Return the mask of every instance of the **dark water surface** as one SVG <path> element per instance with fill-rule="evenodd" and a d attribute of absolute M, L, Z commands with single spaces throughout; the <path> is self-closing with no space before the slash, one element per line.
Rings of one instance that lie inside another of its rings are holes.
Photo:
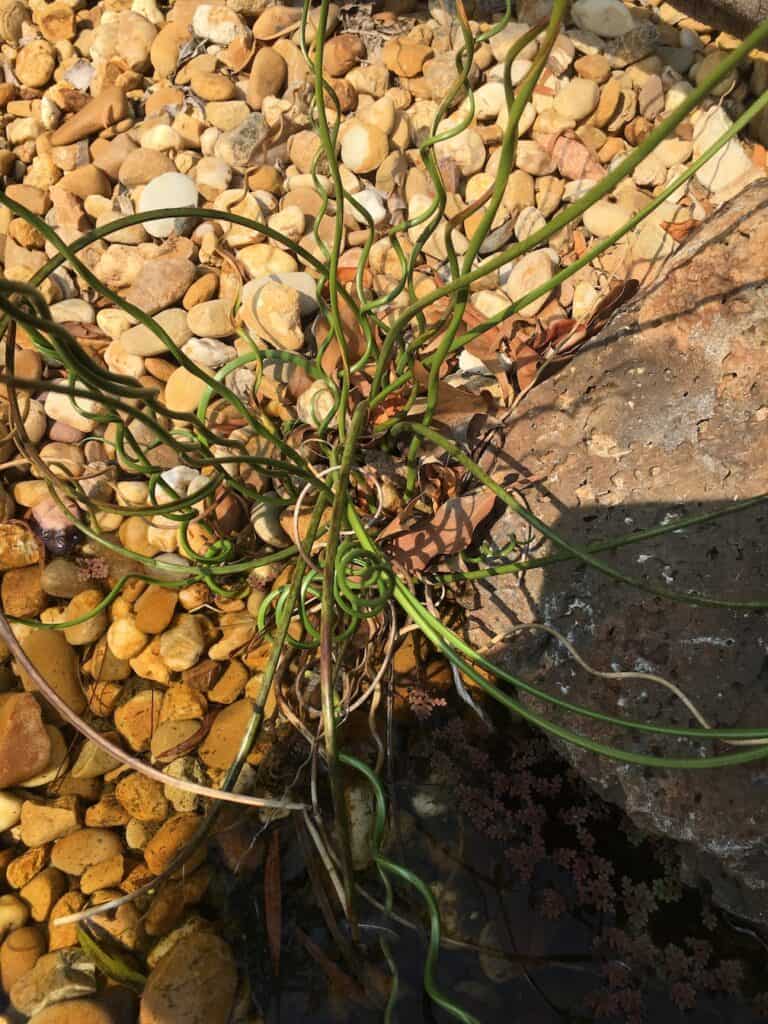
<path fill-rule="evenodd" d="M 441 949 L 436 975 L 442 993 L 485 1024 L 552 1024 L 600 1020 L 612 1024 L 647 1021 L 744 1024 L 768 1018 L 767 946 L 752 927 L 731 919 L 712 906 L 706 892 L 683 886 L 673 845 L 641 835 L 621 813 L 594 796 L 542 739 L 505 719 L 491 733 L 470 716 L 449 706 L 410 726 L 399 754 L 396 790 L 397 830 L 389 836 L 387 854 L 429 883 L 440 905 L 444 934 L 461 945 Z M 263 870 L 221 875 L 213 894 L 219 914 L 226 904 L 230 935 L 248 970 L 254 1006 L 269 1024 L 328 1024 L 381 1022 L 389 973 L 378 942 L 388 938 L 397 967 L 400 994 L 393 1020 L 408 1024 L 435 1024 L 453 1019 L 424 995 L 425 934 L 393 921 L 361 898 L 358 907 L 365 964 L 356 984 L 325 923 L 308 877 L 297 829 L 289 821 L 281 825 L 283 926 L 279 982 L 272 976 L 264 921 Z M 396 912 L 424 927 L 423 904 L 405 888 L 397 887 Z M 380 899 L 383 890 L 375 870 L 359 875 L 364 889 Z M 331 964 L 322 966 L 309 954 L 304 936 Z"/>

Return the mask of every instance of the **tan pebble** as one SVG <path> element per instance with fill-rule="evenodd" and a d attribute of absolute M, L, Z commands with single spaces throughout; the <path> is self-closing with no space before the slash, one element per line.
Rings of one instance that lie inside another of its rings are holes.
<path fill-rule="evenodd" d="M 0 831 L 5 831 L 10 829 L 17 825 L 20 820 L 23 802 L 20 798 L 9 792 L 0 792 Z"/>
<path fill-rule="evenodd" d="M 101 918 L 101 927 L 121 945 L 130 950 L 136 950 L 144 938 L 144 930 L 138 909 L 134 904 L 130 903 L 120 907 L 111 915 Z M 92 906 L 121 896 L 122 892 L 118 889 L 100 889 L 92 894 L 91 899 Z"/>
<path fill-rule="evenodd" d="M 559 115 L 565 118 L 572 118 L 577 121 L 581 120 L 587 117 L 594 111 L 598 104 L 600 96 L 600 91 L 598 86 L 595 82 L 584 79 L 575 78 L 566 83 L 554 98 L 553 109 Z"/>
<path fill-rule="evenodd" d="M 535 204 L 540 213 L 546 218 L 550 217 L 558 208 L 563 196 L 565 184 L 561 179 L 555 176 L 539 176 L 535 182 Z"/>
<path fill-rule="evenodd" d="M 2 894 L 0 898 L 0 936 L 4 936 L 8 933 L 25 925 L 29 917 L 29 909 L 25 902 L 14 894 Z"/>
<path fill-rule="evenodd" d="M 237 984 L 237 972 L 231 952 L 225 942 L 211 933 L 199 931 L 180 938 L 152 970 L 142 996 L 139 1024 L 163 1024 L 175 1014 L 189 1024 L 226 1024 L 232 1010 Z"/>
<path fill-rule="evenodd" d="M 138 751 L 146 749 L 149 745 L 150 739 L 159 721 L 161 702 L 159 694 L 151 690 L 141 692 L 128 700 L 117 708 L 114 714 L 115 725 L 122 736 L 126 739 L 133 750 Z"/>
<path fill-rule="evenodd" d="M 191 309 L 187 315 L 188 326 L 192 334 L 202 337 L 222 338 L 231 336 L 234 332 L 234 327 L 232 322 L 230 304 L 223 299 L 214 299 L 199 304 Z"/>
<path fill-rule="evenodd" d="M 73 924 L 65 925 L 54 925 L 49 922 L 49 941 L 48 948 L 50 952 L 77 945 L 77 925 Z M 60 917 L 64 917 L 70 914 L 76 913 L 83 909 L 85 901 L 81 893 L 75 890 L 70 890 L 59 899 L 51 910 L 51 922 Z"/>
<path fill-rule="evenodd" d="M 601 84 L 609 79 L 611 71 L 611 64 L 607 57 L 602 54 L 596 53 L 582 56 L 577 59 L 574 64 L 574 68 L 580 78 L 595 81 Z"/>
<path fill-rule="evenodd" d="M 199 621 L 195 616 L 187 614 L 180 614 L 176 619 L 173 626 L 161 635 L 160 644 L 160 655 L 171 671 L 183 671 L 190 668 L 197 663 L 202 655 L 204 647 L 204 637 Z"/>
<path fill-rule="evenodd" d="M 13 889 L 20 889 L 45 867 L 49 859 L 49 847 L 41 847 L 27 850 L 6 865 L 6 881 Z M 2 901 L 7 898 L 0 895 L 0 930 L 2 926 L 3 920 L 1 910 L 14 904 Z"/>
<path fill-rule="evenodd" d="M 214 273 L 205 273 L 194 282 L 189 288 L 183 297 L 182 304 L 183 308 L 188 311 L 201 303 L 214 299 L 218 291 L 219 281 L 218 275 Z"/>
<path fill-rule="evenodd" d="M 48 763 L 42 771 L 24 781 L 26 787 L 35 788 L 49 785 L 53 781 L 67 771 L 69 762 L 68 757 L 68 746 L 61 731 L 54 726 L 46 725 L 45 728 L 51 744 L 51 752 Z"/>
<path fill-rule="evenodd" d="M 102 795 L 98 801 L 87 808 L 84 818 L 85 825 L 90 828 L 112 828 L 125 825 L 129 819 L 128 815 L 119 803 L 113 793 L 107 793 Z"/>
<path fill-rule="evenodd" d="M 154 634 L 162 633 L 170 624 L 177 605 L 178 595 L 176 591 L 153 583 L 141 594 L 134 607 L 137 627 L 145 633 Z"/>
<path fill-rule="evenodd" d="M 269 281 L 260 288 L 256 297 L 254 309 L 259 324 L 267 339 L 274 343 L 280 348 L 292 351 L 300 350 L 305 342 L 301 322 L 301 306 L 299 293 L 296 289 L 277 282 Z"/>
<path fill-rule="evenodd" d="M 517 168 L 535 176 L 552 174 L 556 168 L 556 163 L 552 155 L 548 152 L 536 141 L 523 139 L 518 142 L 516 157 Z"/>
<path fill-rule="evenodd" d="M 147 118 L 164 113 L 165 106 L 183 106 L 185 98 L 183 90 L 170 86 L 162 86 L 152 91 L 147 97 L 144 106 L 145 114 Z"/>
<path fill-rule="evenodd" d="M 347 79 L 329 78 L 329 84 L 334 91 L 336 95 L 341 113 L 344 114 L 354 111 L 358 102 L 358 94 L 352 85 Z"/>
<path fill-rule="evenodd" d="M 70 772 L 56 782 L 56 792 L 63 797 L 72 797 L 89 804 L 99 799 L 102 789 L 102 782 L 98 779 L 83 780 L 73 777 Z"/>
<path fill-rule="evenodd" d="M 144 822 L 162 822 L 167 817 L 169 808 L 163 792 L 163 788 L 161 784 L 138 773 L 133 772 L 119 780 L 114 793 L 121 805 L 131 817 Z"/>
<path fill-rule="evenodd" d="M 111 140 L 103 138 L 95 139 L 90 148 L 91 159 L 95 166 L 104 171 L 112 181 L 116 181 L 122 165 L 129 155 L 138 149 L 137 144 L 126 134 Z"/>
<path fill-rule="evenodd" d="M 442 159 L 449 158 L 455 162 L 461 173 L 466 177 L 479 172 L 486 163 L 486 147 L 481 134 L 477 129 L 468 128 L 452 138 L 436 144 L 435 149 L 436 154 Z"/>
<path fill-rule="evenodd" d="M 302 173 L 310 173 L 315 165 L 315 159 L 322 147 L 317 131 L 303 130 L 292 135 L 288 142 L 288 155 L 294 166 Z"/>
<path fill-rule="evenodd" d="M 71 963 L 71 957 L 61 950 L 42 955 L 31 970 L 17 980 L 11 988 L 10 1000 L 14 1008 L 27 1017 L 37 1016 L 39 1011 L 49 1003 L 52 995 L 61 1000 L 69 1000 L 79 996 L 90 996 L 95 992 L 97 983 L 92 973 L 73 970 Z"/>
<path fill-rule="evenodd" d="M 170 410 L 180 412 L 191 412 L 195 411 L 204 393 L 206 385 L 204 381 L 183 367 L 178 367 L 168 378 L 165 389 L 165 403 Z"/>
<path fill-rule="evenodd" d="M 30 1024 L 114 1024 L 115 1018 L 108 1006 L 86 999 L 69 999 L 46 1007 L 34 1015 L 30 1020 Z"/>
<path fill-rule="evenodd" d="M 281 4 L 275 4 L 260 13 L 253 25 L 253 34 L 256 39 L 262 41 L 270 41 L 294 30 L 299 25 L 300 13 L 297 9 Z"/>
<path fill-rule="evenodd" d="M 167 381 L 172 373 L 174 368 L 170 362 L 157 358 L 149 357 L 144 360 L 145 369 L 147 373 L 158 380 L 163 382 Z"/>
<path fill-rule="evenodd" d="M 220 73 L 199 71 L 191 75 L 191 88 L 203 101 L 225 101 L 233 99 L 237 92 L 234 82 Z"/>
<path fill-rule="evenodd" d="M 238 252 L 239 260 L 253 278 L 269 274 L 278 274 L 298 270 L 298 264 L 292 255 L 268 244 L 262 243 L 255 244 L 246 246 Z"/>
<path fill-rule="evenodd" d="M 175 171 L 176 167 L 173 161 L 166 153 L 143 149 L 136 149 L 127 156 L 120 167 L 118 177 L 119 182 L 128 188 L 133 188 L 139 185 L 145 184 L 162 174 Z"/>
<path fill-rule="evenodd" d="M 0 523 L 0 571 L 28 566 L 37 563 L 41 556 L 41 549 L 36 539 L 27 525 L 20 523 Z"/>
<path fill-rule="evenodd" d="M 115 689 L 108 684 L 127 678 L 130 674 L 126 660 L 115 658 L 109 650 L 106 640 L 106 635 L 96 643 L 90 659 L 83 663 L 83 670 L 104 687 L 105 699 L 98 698 L 101 708 L 109 705 L 109 694 Z M 101 712 L 94 711 L 97 716 Z"/>
<path fill-rule="evenodd" d="M 319 426 L 333 410 L 337 400 L 335 395 L 325 381 L 319 380 L 314 382 L 304 390 L 297 401 L 297 416 L 305 423 L 314 427 Z"/>
<path fill-rule="evenodd" d="M 260 110 L 264 99 L 269 96 L 279 96 L 282 92 L 287 79 L 287 64 L 281 55 L 271 48 L 262 48 L 257 53 L 253 61 L 249 77 L 246 96 L 249 104 L 254 110 Z"/>
<path fill-rule="evenodd" d="M 341 78 L 359 64 L 366 54 L 365 45 L 360 37 L 347 33 L 342 33 L 327 41 L 324 50 L 324 69 L 331 76 Z"/>
<path fill-rule="evenodd" d="M 129 661 L 130 668 L 140 678 L 166 685 L 170 679 L 170 671 L 159 655 L 159 637 L 154 637 L 150 642 L 140 653 Z"/>
<path fill-rule="evenodd" d="M 12 82 L 4 82 L 0 84 L 0 109 L 6 109 L 8 104 L 16 98 L 17 94 L 17 88 Z M 15 159 L 15 155 L 10 151 L 4 151 L 3 155 L 7 158 L 9 157 Z"/>
<path fill-rule="evenodd" d="M 80 879 L 80 890 L 86 895 L 90 895 L 101 889 L 111 888 L 117 886 L 122 882 L 125 872 L 125 858 L 121 853 L 115 855 L 97 864 L 88 867 L 83 873 Z"/>
<path fill-rule="evenodd" d="M 49 42 L 42 40 L 35 40 L 22 48 L 18 55 L 14 69 L 16 76 L 22 84 L 30 88 L 39 89 L 48 84 L 56 66 L 55 52 Z"/>
<path fill-rule="evenodd" d="M 599 102 L 592 117 L 592 121 L 598 128 L 606 128 L 616 115 L 622 103 L 622 90 L 618 79 L 609 79 L 601 90 Z"/>
<path fill-rule="evenodd" d="M 250 106 L 243 100 L 228 100 L 226 101 L 212 101 L 205 104 L 205 119 L 214 127 L 223 132 L 228 132 L 237 129 L 250 114 Z"/>
<path fill-rule="evenodd" d="M 597 154 L 601 164 L 609 164 L 616 156 L 625 154 L 628 149 L 627 143 L 623 139 L 617 138 L 608 138 Z"/>
<path fill-rule="evenodd" d="M 306 231 L 306 218 L 304 212 L 298 207 L 288 205 L 268 218 L 268 226 L 274 230 L 280 232 L 284 237 L 296 242 L 300 241 Z"/>
<path fill-rule="evenodd" d="M 556 254 L 549 248 L 528 253 L 515 263 L 503 287 L 507 295 L 514 301 L 522 298 L 531 291 L 544 284 L 550 279 L 557 265 Z M 529 302 L 518 311 L 524 316 L 533 316 L 544 306 L 551 295 L 546 292 L 540 297 Z"/>
<path fill-rule="evenodd" d="M 247 179 L 248 186 L 252 191 L 262 190 L 277 195 L 282 191 L 283 183 L 283 177 L 277 168 L 270 165 L 263 164 L 250 172 Z"/>
<path fill-rule="evenodd" d="M 138 629 L 134 618 L 125 617 L 114 621 L 110 626 L 107 633 L 107 640 L 111 653 L 117 658 L 125 660 L 137 656 L 146 645 L 149 639 L 145 633 Z"/>
<path fill-rule="evenodd" d="M 66 120 L 51 136 L 51 143 L 55 146 L 70 145 L 124 119 L 130 112 L 127 99 L 120 87 L 109 87 L 91 100 L 72 117 Z"/>
<path fill-rule="evenodd" d="M 121 345 L 126 352 L 143 357 L 158 355 L 164 355 L 168 351 L 165 343 L 158 335 L 143 324 L 139 324 L 130 328 L 121 334 L 120 341 Z M 153 318 L 156 325 L 160 327 L 176 345 L 181 346 L 185 344 L 193 334 L 188 326 L 186 313 L 181 308 L 172 308 L 161 311 Z"/>
<path fill-rule="evenodd" d="M 346 76 L 347 81 L 352 85 L 358 94 L 369 95 L 379 99 L 385 94 L 389 86 L 389 70 L 382 64 L 371 64 L 353 68 Z"/>
<path fill-rule="evenodd" d="M 5 190 L 7 197 L 24 206 L 32 213 L 42 216 L 50 209 L 51 203 L 50 196 L 43 190 L 32 186 L 21 184 L 9 184 Z"/>
<path fill-rule="evenodd" d="M 29 19 L 29 8 L 19 0 L 5 0 L 0 7 L 0 37 L 4 42 L 15 43 L 21 38 L 24 21 Z"/>
<path fill-rule="evenodd" d="M 51 754 L 51 742 L 50 737 L 42 722 L 39 703 L 29 694 L 4 694 L 0 700 L 0 789 L 16 785 L 30 778 L 47 767 Z"/>
<path fill-rule="evenodd" d="M 12 985 L 23 975 L 29 971 L 46 951 L 46 941 L 41 929 L 34 925 L 30 925 L 13 930 L 5 939 L 0 947 L 0 974 L 3 990 L 9 994 Z"/>
<path fill-rule="evenodd" d="M 43 846 L 76 830 L 80 824 L 77 802 L 73 797 L 62 797 L 51 803 L 43 804 L 27 800 L 23 803 L 21 813 L 21 841 L 30 848 Z"/>
<path fill-rule="evenodd" d="M 395 106 L 390 96 L 386 96 L 358 108 L 356 117 L 359 121 L 373 126 L 379 129 L 389 136 L 393 133 L 397 122 Z"/>
<path fill-rule="evenodd" d="M 42 588 L 42 572 L 39 566 L 28 567 L 8 570 L 3 575 L 0 587 L 0 598 L 6 616 L 23 617 L 33 617 L 40 614 L 46 603 L 46 596 Z"/>
<path fill-rule="evenodd" d="M 164 696 L 161 711 L 161 721 L 172 720 L 187 720 L 204 718 L 207 710 L 207 702 L 204 696 L 188 684 L 182 682 L 171 685 Z"/>
<path fill-rule="evenodd" d="M 118 530 L 119 538 L 124 547 L 131 551 L 150 557 L 157 555 L 162 550 L 148 540 L 149 525 L 143 517 L 130 517 L 123 520 Z"/>
<path fill-rule="evenodd" d="M 34 630 L 22 639 L 22 647 L 36 669 L 56 692 L 78 715 L 85 711 L 85 699 L 78 676 L 77 658 L 75 652 L 62 634 L 47 630 Z M 19 674 L 26 690 L 36 689 L 33 681 L 20 665 Z M 6 710 L 4 706 L 0 711 L 0 746 L 2 745 L 3 725 L 3 714 Z M 18 725 L 28 729 L 29 724 L 19 719 Z M 0 768 L 0 788 L 5 785 Z M 34 735 L 30 733 L 29 738 L 31 741 Z M 3 757 L 0 753 L 0 766 Z"/>
<path fill-rule="evenodd" d="M 217 716 L 207 736 L 199 749 L 199 757 L 210 768 L 225 770 L 231 766 L 244 735 L 251 721 L 254 706 L 249 699 L 241 699 L 222 709 Z"/>
<path fill-rule="evenodd" d="M 48 867 L 35 876 L 29 883 L 20 890 L 20 895 L 30 907 L 30 912 L 33 920 L 41 923 L 47 920 L 54 904 L 66 892 L 68 885 L 67 880 L 63 872 L 55 867 Z"/>
<path fill-rule="evenodd" d="M 424 64 L 432 55 L 432 49 L 424 44 L 400 38 L 394 38 L 387 41 L 383 47 L 380 55 L 386 67 L 395 75 L 406 78 L 414 78 L 421 74 Z"/>
<path fill-rule="evenodd" d="M 353 119 L 346 124 L 342 139 L 341 156 L 345 165 L 355 173 L 366 174 L 376 170 L 386 157 L 389 151 L 389 140 L 385 132 L 371 125 L 367 125 L 358 120 Z"/>
<path fill-rule="evenodd" d="M 76 646 L 94 643 L 104 633 L 107 627 L 106 611 L 99 611 L 78 625 L 71 626 L 63 631 L 68 643 Z M 104 595 L 99 590 L 90 589 L 84 591 L 72 598 L 65 610 L 65 620 L 73 620 L 93 612 L 102 600 Z"/>
<path fill-rule="evenodd" d="M 204 866 L 198 870 L 178 881 L 166 882 L 160 889 L 148 909 L 145 921 L 147 935 L 164 935 L 177 926 L 182 918 L 186 907 L 198 903 L 202 898 L 210 882 L 210 870 Z"/>
<path fill-rule="evenodd" d="M 126 301 L 133 303 L 148 314 L 154 314 L 173 306 L 179 302 L 194 279 L 196 272 L 195 266 L 190 260 L 183 257 L 170 256 L 155 259 L 147 262 L 125 295 Z"/>
<path fill-rule="evenodd" d="M 150 60 L 159 78 L 163 79 L 172 77 L 177 68 L 182 47 L 191 34 L 191 27 L 181 25 L 175 22 L 168 22 L 158 33 L 152 43 L 150 50 Z"/>
<path fill-rule="evenodd" d="M 45 239 L 37 229 L 21 218 L 14 218 L 9 225 L 9 235 L 20 245 L 29 248 L 42 249 L 45 243 Z"/>
<path fill-rule="evenodd" d="M 144 847 L 144 856 L 148 868 L 156 875 L 165 871 L 175 856 L 192 838 L 200 825 L 201 819 L 195 814 L 182 814 L 173 816 L 166 821 Z M 206 855 L 205 844 L 202 844 L 184 863 L 184 873 L 192 871 L 202 863 Z"/>
<path fill-rule="evenodd" d="M 179 756 L 181 747 L 192 749 L 196 744 L 190 747 L 194 737 L 202 735 L 199 720 L 195 719 L 181 720 L 167 720 L 159 725 L 152 737 L 151 748 L 152 758 L 164 763 Z"/>
<path fill-rule="evenodd" d="M 90 866 L 110 858 L 121 852 L 120 838 L 116 833 L 102 828 L 83 828 L 55 842 L 51 852 L 51 861 L 52 865 L 67 874 L 79 876 Z"/>
<path fill-rule="evenodd" d="M 212 689 L 208 693 L 208 699 L 214 703 L 231 704 L 242 695 L 248 678 L 248 672 L 244 665 L 239 660 L 232 660 L 227 665 L 223 673 Z"/>

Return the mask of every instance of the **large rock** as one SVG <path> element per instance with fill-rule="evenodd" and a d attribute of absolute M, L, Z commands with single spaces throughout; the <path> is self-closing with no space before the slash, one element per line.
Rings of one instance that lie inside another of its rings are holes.
<path fill-rule="evenodd" d="M 31 694 L 9 693 L 0 697 L 0 788 L 17 785 L 33 777 L 48 766 L 51 753 L 51 742 L 42 720 L 40 705 Z"/>
<path fill-rule="evenodd" d="M 544 479 L 525 492 L 532 512 L 581 547 L 728 506 L 735 500 L 768 493 L 768 289 L 766 274 L 768 181 L 754 184 L 710 218 L 673 260 L 661 282 L 640 296 L 558 373 L 534 389 L 504 433 L 505 460 Z M 684 605 L 622 584 L 572 559 L 481 584 L 481 607 L 473 622 L 473 639 L 480 645 L 518 623 L 547 623 L 564 633 L 588 663 L 602 670 L 628 669 L 660 674 L 679 686 L 713 725 L 744 728 L 768 727 L 768 635 L 765 611 Z M 717 901 L 739 915 L 768 924 L 768 858 L 766 854 L 768 758 L 742 766 L 699 770 L 663 770 L 625 765 L 565 744 L 566 755 L 596 790 L 624 807 L 639 827 L 680 841 L 689 878 L 709 880 Z M 768 506 L 759 504 L 750 509 L 602 554 L 612 567 L 651 586 L 739 601 L 768 600 Z M 496 655 L 506 667 L 555 696 L 611 715 L 657 725 L 696 726 L 691 715 L 672 693 L 650 680 L 598 678 L 581 670 L 553 637 L 530 631 L 496 645 Z M 528 705 L 591 739 L 638 752 L 695 759 L 745 748 L 638 733 L 574 715 L 527 696 Z M 493 530 L 496 541 L 506 544 L 513 530 L 525 545 L 524 523 L 509 511 Z M 535 558 L 554 549 L 546 543 Z"/>
<path fill-rule="evenodd" d="M 237 984 L 237 973 L 231 952 L 225 942 L 215 935 L 199 930 L 181 938 L 152 970 L 141 998 L 140 1024 L 171 1024 L 175 1022 L 187 1024 L 226 1024 L 230 1017 Z"/>

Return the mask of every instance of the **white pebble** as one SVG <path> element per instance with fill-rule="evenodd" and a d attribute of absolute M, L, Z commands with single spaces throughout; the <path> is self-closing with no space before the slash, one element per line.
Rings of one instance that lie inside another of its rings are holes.
<path fill-rule="evenodd" d="M 197 206 L 198 198 L 197 186 L 188 176 L 175 172 L 167 172 L 154 179 L 144 188 L 138 203 L 138 212 L 146 212 L 168 208 Z M 192 226 L 191 218 L 178 217 L 180 218 L 168 217 L 146 222 L 144 227 L 151 236 L 157 238 L 164 238 L 174 233 L 181 234 Z"/>

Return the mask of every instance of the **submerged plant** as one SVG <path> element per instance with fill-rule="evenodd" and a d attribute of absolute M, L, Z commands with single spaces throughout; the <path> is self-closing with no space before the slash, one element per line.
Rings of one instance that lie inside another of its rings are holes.
<path fill-rule="evenodd" d="M 630 152 L 580 196 L 523 240 L 507 246 L 493 227 L 515 159 L 520 119 L 545 69 L 565 16 L 566 0 L 556 0 L 548 23 L 531 28 L 510 47 L 503 66 L 507 114 L 493 187 L 457 216 L 445 218 L 448 196 L 439 149 L 473 123 L 472 58 L 478 47 L 506 28 L 512 7 L 487 31 L 474 33 L 460 3 L 456 19 L 464 42 L 456 54 L 456 78 L 417 149 L 435 195 L 427 206 L 380 230 L 363 198 L 346 190 L 340 162 L 341 104 L 323 68 L 329 0 L 302 9 L 302 49 L 313 75 L 312 124 L 319 140 L 312 176 L 321 201 L 312 251 L 271 226 L 232 210 L 185 208 L 131 214 L 66 243 L 49 224 L 3 193 L 0 203 L 39 232 L 57 254 L 27 282 L 0 281 L 0 306 L 4 319 L 9 428 L 19 454 L 48 486 L 57 513 L 85 544 L 79 571 L 91 582 L 108 578 L 110 589 L 99 603 L 71 621 L 16 620 L 24 625 L 56 630 L 83 624 L 109 608 L 134 580 L 180 590 L 197 583 L 210 600 L 249 599 L 257 630 L 246 642 L 257 658 L 260 682 L 239 750 L 218 787 L 179 779 L 178 786 L 214 800 L 195 837 L 162 875 L 136 892 L 75 916 L 91 918 L 157 888 L 203 840 L 224 801 L 302 813 L 355 935 L 357 891 L 348 831 L 346 792 L 352 777 L 370 783 L 376 798 L 374 857 L 391 910 L 394 882 L 415 891 L 427 910 L 431 937 L 424 978 L 429 996 L 458 1020 L 474 1019 L 442 994 L 433 976 L 441 930 L 434 896 L 421 880 L 386 854 L 386 800 L 380 776 L 391 753 L 392 659 L 407 631 L 419 631 L 432 653 L 444 658 L 458 693 L 474 707 L 469 685 L 549 734 L 607 757 L 652 767 L 699 769 L 744 763 L 768 755 L 768 729 L 713 729 L 691 706 L 697 726 L 680 728 L 610 717 L 546 693 L 475 651 L 453 627 L 437 594 L 487 576 L 519 572 L 548 559 L 520 557 L 464 570 L 440 562 L 465 550 L 497 500 L 518 514 L 521 529 L 508 551 L 530 550 L 530 536 L 549 539 L 564 558 L 665 598 L 716 607 L 733 605 L 712 595 L 681 594 L 624 576 L 601 559 L 598 553 L 735 511 L 736 507 L 581 549 L 540 521 L 444 426 L 447 397 L 444 376 L 468 346 L 573 275 L 643 221 L 768 105 L 768 93 L 756 99 L 726 133 L 629 221 L 526 295 L 486 317 L 469 303 L 472 285 L 544 244 L 624 180 L 768 34 L 765 21 Z M 296 325 L 287 309 L 271 324 L 275 345 L 251 332 L 247 314 L 258 297 L 245 285 L 240 296 L 238 354 L 213 373 L 192 360 L 153 316 L 104 285 L 81 257 L 89 245 L 126 227 L 168 217 L 233 224 L 281 244 L 315 285 L 310 299 L 319 309 L 309 351 L 299 351 L 285 341 Z M 64 265 L 101 297 L 148 329 L 200 390 L 192 412 L 169 407 L 145 381 L 112 372 L 85 342 L 53 319 L 40 289 Z M 67 397 L 111 456 L 78 477 L 42 458 L 26 427 L 26 395 L 41 390 Z M 274 707 L 307 742 L 308 762 L 286 798 L 240 791 L 237 780 Z M 730 744 L 734 749 L 703 758 L 652 755 L 597 743 L 529 708 L 521 694 L 628 730 Z M 92 740 L 139 771 L 165 781 L 164 771 L 127 754 L 69 708 L 29 660 L 3 617 L 0 632 L 18 661 L 65 718 Z M 131 544 L 134 525 L 142 520 L 177 533 L 179 554 L 148 555 Z M 363 709 L 368 713 L 374 765 L 346 747 L 344 724 Z M 44 379 L 28 380 L 16 372 L 20 330 L 45 362 Z M 366 232 L 353 264 L 341 254 L 345 212 L 351 212 Z M 115 492 L 116 468 L 145 485 L 137 502 L 119 502 Z M 316 787 L 319 759 L 329 785 L 334 829 L 329 839 Z M 511 71 L 515 57 L 534 41 L 539 47 L 527 75 L 513 87 Z M 580 884 L 589 887 L 595 904 L 611 899 L 591 861 Z M 371 286 L 382 251 L 397 273 L 384 291 Z M 417 687 L 409 701 L 423 715 L 442 701 Z M 464 251 L 457 250 L 453 229 L 477 213 Z M 318 227 L 327 211 L 334 219 L 333 237 L 324 237 Z M 550 362 L 574 349 L 552 341 Z M 536 372 L 518 380 L 520 399 L 535 381 Z M 738 604 L 738 608 L 768 608 L 768 598 Z M 382 737 L 380 707 L 388 711 L 387 737 Z M 398 991 L 394 982 L 387 1014 L 390 1018 Z M 549 897 L 546 913 L 556 914 L 557 899 Z M 535 792 L 525 812 L 536 816 Z M 163 469 L 169 452 L 175 469 Z"/>

